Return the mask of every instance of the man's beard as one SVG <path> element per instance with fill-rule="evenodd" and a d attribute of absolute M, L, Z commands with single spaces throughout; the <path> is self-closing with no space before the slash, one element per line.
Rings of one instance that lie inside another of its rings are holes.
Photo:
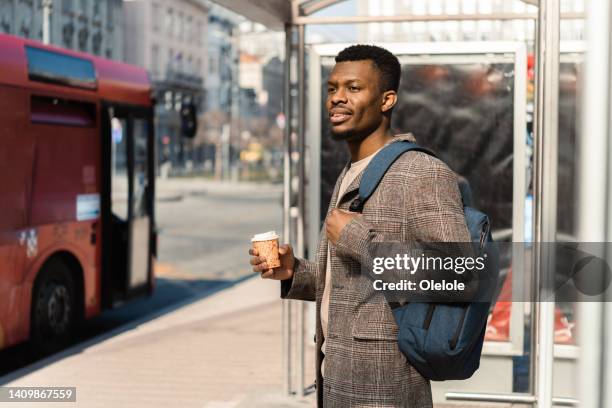
<path fill-rule="evenodd" d="M 356 133 L 353 129 L 341 132 L 335 132 L 332 130 L 330 130 L 330 134 L 332 139 L 336 141 L 352 141 L 356 139 L 360 139 L 355 135 L 357 134 Z"/>
<path fill-rule="evenodd" d="M 334 132 L 333 129 L 330 129 L 330 134 L 332 139 L 336 141 L 359 142 L 367 138 L 371 133 L 375 131 L 378 125 L 372 125 L 371 128 L 359 130 L 351 129 L 341 132 Z"/>

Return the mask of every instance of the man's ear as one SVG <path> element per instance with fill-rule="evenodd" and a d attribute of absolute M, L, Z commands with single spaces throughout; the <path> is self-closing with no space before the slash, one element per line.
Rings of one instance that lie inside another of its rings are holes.
<path fill-rule="evenodd" d="M 381 111 L 384 113 L 388 112 L 396 105 L 397 101 L 397 95 L 396 91 L 392 90 L 388 90 L 383 93 Z"/>

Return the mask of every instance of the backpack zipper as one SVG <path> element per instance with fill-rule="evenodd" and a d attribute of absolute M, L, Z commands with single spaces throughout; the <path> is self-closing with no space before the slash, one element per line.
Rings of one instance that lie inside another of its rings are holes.
<path fill-rule="evenodd" d="M 436 305 L 432 303 L 430 303 L 428 307 L 427 313 L 423 324 L 423 328 L 426 330 L 429 329 L 433 317 L 433 313 Z"/>
<path fill-rule="evenodd" d="M 463 323 L 465 319 L 467 312 L 467 306 L 464 310 L 462 315 L 459 321 L 459 323 L 455 333 L 451 339 L 449 341 L 449 345 L 451 350 L 454 350 L 457 344 L 458 340 L 459 337 L 462 330 Z"/>

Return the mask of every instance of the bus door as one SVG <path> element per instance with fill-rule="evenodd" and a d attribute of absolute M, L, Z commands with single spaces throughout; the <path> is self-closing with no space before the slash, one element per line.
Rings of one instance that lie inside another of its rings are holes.
<path fill-rule="evenodd" d="M 153 286 L 152 260 L 155 238 L 153 210 L 154 206 L 154 136 L 151 110 L 146 108 L 108 105 L 103 107 L 105 124 L 102 128 L 104 144 L 103 155 L 104 170 L 103 229 L 103 276 L 103 306 L 112 307 L 127 299 L 150 292 Z"/>

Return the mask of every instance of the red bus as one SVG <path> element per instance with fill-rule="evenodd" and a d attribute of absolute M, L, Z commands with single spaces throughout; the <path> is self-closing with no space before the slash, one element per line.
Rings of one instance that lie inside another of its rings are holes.
<path fill-rule="evenodd" d="M 151 84 L 146 71 L 141 68 L 85 54 L 43 45 L 38 42 L 0 34 L 0 349 L 30 339 L 35 347 L 46 352 L 55 350 L 67 342 L 81 321 L 133 298 L 153 293 L 156 241 L 154 214 L 154 140 Z"/>

